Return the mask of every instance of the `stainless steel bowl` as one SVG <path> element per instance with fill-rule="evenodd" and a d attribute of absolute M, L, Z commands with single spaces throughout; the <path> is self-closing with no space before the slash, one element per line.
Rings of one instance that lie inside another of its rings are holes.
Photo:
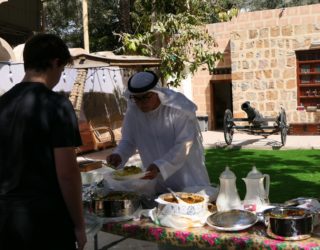
<path fill-rule="evenodd" d="M 310 237 L 313 229 L 313 213 L 308 210 L 302 208 L 292 207 L 274 207 L 276 208 L 269 209 L 264 212 L 265 222 L 267 225 L 267 233 L 270 237 L 281 240 L 302 240 Z"/>
<path fill-rule="evenodd" d="M 98 198 L 94 199 L 94 212 L 98 215 L 104 217 L 119 217 L 130 216 L 134 214 L 140 206 L 140 196 L 133 192 L 116 191 L 112 191 L 102 198 Z"/>

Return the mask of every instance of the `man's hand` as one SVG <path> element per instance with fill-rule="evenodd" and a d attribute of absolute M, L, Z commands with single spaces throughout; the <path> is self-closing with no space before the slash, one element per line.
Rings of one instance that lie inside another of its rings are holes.
<path fill-rule="evenodd" d="M 150 164 L 146 171 L 149 172 L 142 178 L 140 179 L 152 179 L 156 178 L 156 177 L 158 174 L 160 172 L 158 167 L 154 164 Z"/>
<path fill-rule="evenodd" d="M 122 160 L 120 155 L 118 154 L 112 154 L 108 156 L 107 156 L 106 160 L 108 165 L 113 168 L 115 168 L 119 166 L 121 164 Z"/>

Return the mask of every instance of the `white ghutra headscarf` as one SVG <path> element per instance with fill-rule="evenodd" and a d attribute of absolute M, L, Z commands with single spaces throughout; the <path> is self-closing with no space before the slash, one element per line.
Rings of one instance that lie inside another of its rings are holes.
<path fill-rule="evenodd" d="M 124 94 L 127 99 L 132 95 L 139 95 L 148 92 L 153 92 L 158 94 L 161 104 L 167 106 L 184 111 L 191 116 L 195 116 L 195 113 L 198 107 L 184 95 L 168 88 L 160 87 L 159 79 L 155 73 L 151 71 L 142 71 L 144 72 L 139 72 L 135 74 L 129 79 L 128 83 L 128 87 Z M 135 104 L 129 101 L 128 107 Z"/>

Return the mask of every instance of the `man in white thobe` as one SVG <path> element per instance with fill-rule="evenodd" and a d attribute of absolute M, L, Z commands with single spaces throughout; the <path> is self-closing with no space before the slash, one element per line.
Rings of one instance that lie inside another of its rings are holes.
<path fill-rule="evenodd" d="M 166 88 L 159 87 L 157 74 L 149 71 L 135 73 L 129 80 L 126 95 L 128 98 L 128 108 L 126 112 L 122 129 L 122 138 L 118 146 L 112 154 L 107 157 L 107 162 L 115 167 L 124 165 L 131 156 L 138 150 L 141 158 L 144 169 L 148 171 L 143 179 L 152 179 L 157 178 L 156 192 L 159 193 L 167 192 L 168 186 L 175 191 L 183 191 L 186 187 L 199 186 L 210 186 L 210 182 L 206 168 L 204 164 L 204 152 L 201 133 L 195 113 L 197 108 L 195 104 L 188 99 L 182 94 Z"/>

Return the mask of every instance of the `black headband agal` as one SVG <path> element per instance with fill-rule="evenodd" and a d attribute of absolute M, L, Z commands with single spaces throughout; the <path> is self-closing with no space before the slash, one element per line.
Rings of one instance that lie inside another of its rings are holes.
<path fill-rule="evenodd" d="M 145 92 L 151 89 L 156 86 L 157 83 L 159 79 L 157 75 L 154 72 L 150 71 L 146 71 L 142 72 L 138 72 L 141 73 L 148 73 L 152 75 L 153 75 L 153 80 L 147 85 L 143 87 L 139 88 L 132 87 L 132 82 L 131 84 L 132 78 L 136 75 L 131 76 L 128 81 L 128 90 L 132 93 L 136 94 Z"/>

